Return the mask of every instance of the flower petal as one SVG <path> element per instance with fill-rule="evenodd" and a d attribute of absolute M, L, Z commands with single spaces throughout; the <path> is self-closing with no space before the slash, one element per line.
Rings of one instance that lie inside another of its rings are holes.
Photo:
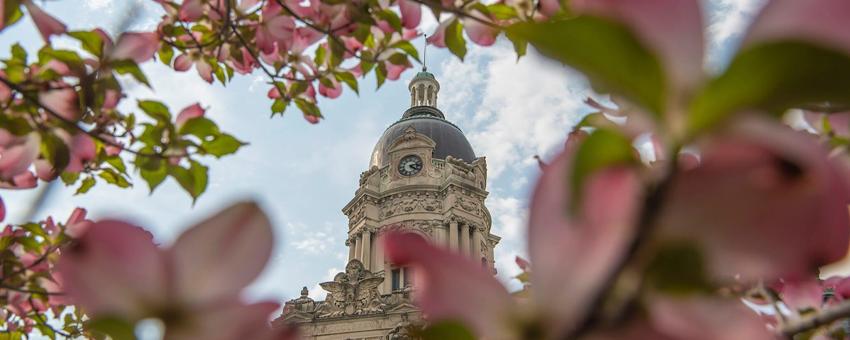
<path fill-rule="evenodd" d="M 185 0 L 181 5 L 178 14 L 179 19 L 183 21 L 192 22 L 196 21 L 202 17 L 203 15 L 204 4 L 203 4 L 202 0 Z"/>
<path fill-rule="evenodd" d="M 39 100 L 41 104 L 63 118 L 70 121 L 75 121 L 79 119 L 80 111 L 77 93 L 73 88 L 67 87 L 41 92 L 39 94 Z"/>
<path fill-rule="evenodd" d="M 421 5 L 415 1 L 409 0 L 399 0 L 398 3 L 401 14 L 402 22 L 403 27 L 410 29 L 414 29 L 420 24 L 421 18 Z"/>
<path fill-rule="evenodd" d="M 120 35 L 110 57 L 117 60 L 124 59 L 131 59 L 137 63 L 141 63 L 151 59 L 160 47 L 159 37 L 156 32 L 127 32 Z"/>
<path fill-rule="evenodd" d="M 65 33 L 67 29 L 65 24 L 64 24 L 45 12 L 38 6 L 34 4 L 31 0 L 26 0 L 22 2 L 29 12 L 30 15 L 38 30 L 45 42 L 49 43 L 51 35 L 59 35 Z"/>
<path fill-rule="evenodd" d="M 185 54 L 182 54 L 175 58 L 174 63 L 174 67 L 175 71 L 182 72 L 184 72 L 188 70 L 193 64 L 194 63 L 189 56 Z"/>
<path fill-rule="evenodd" d="M 2 197 L 0 197 L 0 221 L 1 223 L 4 219 L 5 221 L 6 213 L 6 208 L 4 203 L 2 199 Z"/>
<path fill-rule="evenodd" d="M 578 13 L 602 16 L 617 20 L 630 27 L 634 32 L 648 47 L 656 52 L 673 85 L 673 89 L 678 89 L 677 94 L 687 94 L 698 86 L 703 80 L 703 62 L 704 48 L 703 23 L 699 1 L 695 0 L 574 0 L 570 2 L 571 9 Z"/>
<path fill-rule="evenodd" d="M 175 121 L 175 124 L 178 128 L 183 126 L 187 121 L 194 118 L 203 117 L 205 113 L 205 108 L 201 107 L 199 103 L 195 103 L 183 109 L 178 115 Z"/>
<path fill-rule="evenodd" d="M 801 39 L 828 46 L 834 47 L 850 54 L 850 36 L 847 32 L 847 22 L 850 22 L 850 2 L 842 0 L 810 0 L 806 1 L 784 0 L 773 0 L 768 2 L 753 23 L 744 44 L 748 46 L 758 42 L 774 40 Z"/>
<path fill-rule="evenodd" d="M 718 279 L 751 281 L 763 279 L 767 282 L 781 278 L 792 280 L 808 277 L 820 266 L 839 260 L 847 253 L 850 235 L 847 205 L 850 201 L 850 172 L 840 160 L 828 158 L 828 152 L 809 134 L 798 132 L 772 121 L 745 119 L 735 124 L 735 128 L 720 135 L 703 145 L 700 166 L 676 176 L 660 221 L 663 234 L 672 239 L 692 241 L 699 245 L 707 262 L 707 267 Z"/>
<path fill-rule="evenodd" d="M 253 281 L 263 270 L 271 254 L 274 238 L 269 220 L 259 207 L 254 202 L 242 202 L 229 207 L 186 231 L 179 237 L 170 251 L 174 268 L 176 296 L 186 303 L 207 303 L 222 299 L 235 298 L 243 288 Z"/>
<path fill-rule="evenodd" d="M 62 278 L 69 298 L 84 309 L 89 316 L 110 315 L 136 320 L 146 317 L 154 310 L 161 307 L 169 298 L 166 288 L 166 271 L 162 252 L 154 245 L 151 234 L 139 227 L 119 221 L 108 220 L 95 223 L 79 238 L 76 244 L 62 252 L 57 268 Z"/>
<path fill-rule="evenodd" d="M 12 146 L 0 147 L 0 178 L 10 179 L 26 171 L 39 154 L 39 149 L 41 140 L 38 133 L 31 133 L 24 137 L 22 143 Z"/>
<path fill-rule="evenodd" d="M 204 60 L 200 59 L 195 62 L 195 66 L 197 71 L 201 78 L 208 82 L 208 83 L 212 83 L 213 81 L 212 69 L 211 65 Z"/>
<path fill-rule="evenodd" d="M 485 268 L 465 257 L 431 245 L 423 238 L 415 234 L 388 233 L 385 238 L 386 253 L 390 261 L 399 266 L 413 265 L 418 296 L 417 303 L 432 321 L 449 320 L 461 320 L 482 338 L 503 338 L 509 329 L 505 328 L 513 306 L 513 302 L 505 289 Z"/>
<path fill-rule="evenodd" d="M 683 298 L 679 299 L 660 296 L 652 297 L 649 308 L 654 326 L 659 332 L 668 336 L 673 339 L 705 340 L 724 339 L 750 339 L 755 340 L 762 339 L 766 340 L 775 339 L 774 335 L 768 331 L 764 323 L 758 316 L 755 311 L 749 309 L 738 300 L 732 299 L 700 297 Z"/>
<path fill-rule="evenodd" d="M 582 206 L 578 216 L 569 216 L 567 210 L 571 202 L 569 182 L 573 152 L 568 150 L 560 155 L 545 168 L 538 182 L 530 204 L 529 227 L 529 255 L 534 268 L 531 273 L 532 294 L 535 304 L 544 308 L 543 315 L 549 315 L 550 324 L 544 326 L 554 336 L 561 335 L 576 322 L 577 312 L 590 301 L 615 264 L 622 258 L 632 236 L 640 195 L 640 186 L 636 174 L 629 169 L 615 168 L 602 170 L 593 175 L 585 182 Z"/>

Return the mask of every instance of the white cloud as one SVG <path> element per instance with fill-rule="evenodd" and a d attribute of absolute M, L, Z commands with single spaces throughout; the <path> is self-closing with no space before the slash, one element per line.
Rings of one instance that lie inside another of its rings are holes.
<path fill-rule="evenodd" d="M 721 60 L 728 55 L 729 49 L 734 49 L 738 42 L 742 38 L 742 34 L 753 18 L 764 5 L 767 0 L 706 0 L 705 3 L 707 18 L 707 25 L 709 56 L 708 60 L 711 65 L 717 67 L 725 61 Z"/>
<path fill-rule="evenodd" d="M 445 61 L 440 75 L 442 102 L 441 107 L 447 108 L 448 118 L 457 122 L 466 129 L 466 133 L 477 153 L 488 157 L 488 168 L 491 180 L 497 178 L 507 169 L 520 170 L 534 164 L 533 155 L 538 154 L 548 154 L 559 147 L 570 129 L 588 110 L 581 101 L 591 93 L 584 77 L 533 53 L 523 58 L 518 62 L 512 49 L 504 40 L 495 46 L 488 48 L 472 48 L 464 63 L 452 57 Z M 463 117 L 453 117 L 452 112 L 465 112 Z"/>

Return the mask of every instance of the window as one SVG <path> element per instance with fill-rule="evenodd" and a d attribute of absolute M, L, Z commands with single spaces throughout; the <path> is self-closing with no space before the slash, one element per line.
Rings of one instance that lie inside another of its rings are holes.
<path fill-rule="evenodd" d="M 401 289 L 400 282 L 401 284 L 401 274 L 400 269 L 393 269 L 391 273 L 391 275 L 392 291 Z"/>
<path fill-rule="evenodd" d="M 413 277 L 412 278 L 413 272 L 412 274 L 412 269 L 406 267 L 402 270 L 404 270 L 404 278 L 403 276 L 404 286 L 406 286 L 411 285 Z"/>

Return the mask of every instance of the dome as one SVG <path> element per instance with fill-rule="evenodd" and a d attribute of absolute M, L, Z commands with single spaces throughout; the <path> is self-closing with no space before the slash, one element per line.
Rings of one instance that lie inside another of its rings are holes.
<path fill-rule="evenodd" d="M 407 118 L 403 118 L 386 129 L 374 148 L 371 158 L 370 167 L 374 166 L 381 167 L 388 165 L 389 161 L 387 155 L 390 146 L 395 139 L 402 135 L 408 127 L 412 127 L 419 133 L 426 135 L 437 144 L 432 157 L 436 159 L 444 159 L 448 156 L 461 159 L 470 163 L 475 159 L 474 151 L 463 133 L 458 127 L 444 119 L 429 115 L 414 115 Z"/>

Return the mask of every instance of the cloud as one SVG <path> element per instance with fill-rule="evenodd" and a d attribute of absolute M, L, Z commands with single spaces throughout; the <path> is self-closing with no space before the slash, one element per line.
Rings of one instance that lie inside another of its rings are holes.
<path fill-rule="evenodd" d="M 478 155 L 486 155 L 488 159 L 488 169 L 491 180 L 497 178 L 507 169 L 522 170 L 535 163 L 532 157 L 536 154 L 550 154 L 561 145 L 568 131 L 589 110 L 581 101 L 591 93 L 585 78 L 577 73 L 532 53 L 517 62 L 515 53 L 505 40 L 495 46 L 488 48 L 472 48 L 464 63 L 452 57 L 443 62 L 441 76 L 441 100 L 449 119 L 457 121 L 465 130 Z M 452 116 L 453 112 L 463 112 L 462 117 Z"/>
<path fill-rule="evenodd" d="M 708 61 L 710 69 L 716 69 L 725 64 L 743 37 L 743 33 L 758 12 L 765 4 L 767 0 L 713 0 L 704 2 L 707 16 Z"/>

